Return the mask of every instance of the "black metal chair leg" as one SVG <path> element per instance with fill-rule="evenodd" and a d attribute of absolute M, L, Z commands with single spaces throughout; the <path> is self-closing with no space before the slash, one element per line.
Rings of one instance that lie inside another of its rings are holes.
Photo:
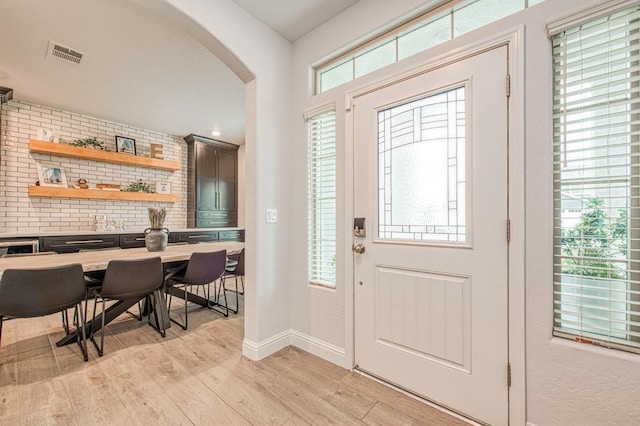
<path fill-rule="evenodd" d="M 92 290 L 88 288 L 86 288 L 85 293 L 85 300 L 84 307 L 85 305 L 84 313 L 83 318 L 84 316 L 84 327 L 87 328 L 88 320 L 88 308 L 89 294 Z M 88 330 L 89 335 L 85 337 L 87 338 L 88 340 L 92 332 L 92 330 Z M 95 304 L 94 306 L 94 313 L 95 311 Z"/>
<path fill-rule="evenodd" d="M 177 325 L 179 325 L 183 330 L 187 330 L 188 324 L 188 309 L 187 305 L 188 301 L 188 294 L 189 290 L 187 285 L 183 285 L 184 291 L 184 302 L 185 300 L 184 309 L 184 313 L 185 317 L 184 319 L 184 323 L 181 323 L 177 320 L 171 317 L 170 312 L 171 303 L 172 299 L 172 292 L 171 290 L 174 285 L 173 283 L 169 288 L 168 293 L 169 291 L 169 301 L 168 306 L 169 320 Z"/>
<path fill-rule="evenodd" d="M 85 327 L 84 316 L 82 312 L 82 306 L 80 303 L 76 305 L 74 312 L 74 316 L 79 319 L 81 323 L 76 327 L 77 341 L 83 355 L 84 361 L 87 362 L 88 360 L 88 352 Z M 80 312 L 77 310 L 80 309 Z M 85 307 L 86 310 L 86 304 Z"/>
<path fill-rule="evenodd" d="M 104 340 L 105 316 L 105 310 L 106 304 L 105 299 L 102 299 L 102 309 L 101 322 L 102 322 L 100 331 L 101 337 L 100 347 L 95 340 L 95 338 L 93 330 L 91 331 L 90 338 L 91 341 L 94 345 L 100 357 L 103 356 Z M 97 308 L 97 298 L 99 297 L 96 293 L 94 301 L 94 308 L 92 320 L 92 323 L 95 323 L 95 320 Z"/>
<path fill-rule="evenodd" d="M 62 320 L 62 325 L 64 330 L 67 335 L 70 333 L 68 317 L 68 310 L 66 309 L 61 312 Z"/>
<path fill-rule="evenodd" d="M 215 290 L 216 286 L 214 282 L 214 290 L 216 293 L 216 297 L 215 301 L 213 305 L 209 304 L 209 309 L 210 309 L 228 318 L 229 312 L 228 303 L 227 299 L 226 292 L 224 285 L 224 279 L 222 276 L 220 279 L 220 284 L 218 285 L 221 290 Z M 221 294 L 224 295 L 225 304 L 223 306 L 220 302 L 219 298 Z M 217 308 L 219 306 L 224 307 L 224 311 Z"/>
<path fill-rule="evenodd" d="M 236 314 L 238 314 L 239 310 L 239 294 L 237 280 L 237 276 L 236 279 L 236 284 L 235 288 L 236 300 L 236 307 L 235 311 L 232 311 Z"/>
<path fill-rule="evenodd" d="M 101 331 L 101 342 L 100 346 L 99 355 L 101 356 L 103 355 L 104 341 L 105 318 L 106 302 L 104 298 L 102 300 L 102 313 L 101 317 L 102 321 L 101 328 L 100 333 Z"/>
<path fill-rule="evenodd" d="M 227 308 L 227 313 L 229 310 L 235 314 L 237 314 L 239 310 L 239 299 L 237 283 L 237 276 L 236 279 L 236 287 L 235 291 L 236 295 L 236 307 L 235 311 L 234 309 Z M 226 291 L 227 291 L 225 283 L 226 279 L 225 281 L 224 276 L 220 281 L 219 288 L 220 288 L 223 293 L 224 291 L 225 305 L 227 302 Z"/>
<path fill-rule="evenodd" d="M 185 287 L 185 295 L 184 299 L 185 303 L 184 306 L 185 310 L 184 311 L 184 330 L 187 330 L 188 326 L 188 295 L 191 290 L 192 290 L 192 286 L 187 287 L 186 285 Z"/>

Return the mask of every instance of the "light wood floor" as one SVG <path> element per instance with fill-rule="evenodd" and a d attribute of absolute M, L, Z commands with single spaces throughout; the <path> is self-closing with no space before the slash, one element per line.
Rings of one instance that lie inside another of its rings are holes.
<path fill-rule="evenodd" d="M 105 355 L 99 359 L 93 345 L 89 345 L 89 362 L 83 362 L 77 344 L 59 348 L 54 345 L 63 335 L 59 314 L 42 318 L 11 320 L 4 323 L 0 356 L 0 425 L 192 425 L 344 425 L 357 424 L 380 425 L 461 425 L 465 423 L 356 373 L 345 370 L 296 348 L 287 348 L 259 362 L 253 362 L 241 356 L 243 317 L 233 315 L 226 319 L 206 309 L 194 306 L 189 315 L 189 331 L 173 326 L 164 339 L 146 324 L 124 314 L 109 326 L 105 339 Z"/>

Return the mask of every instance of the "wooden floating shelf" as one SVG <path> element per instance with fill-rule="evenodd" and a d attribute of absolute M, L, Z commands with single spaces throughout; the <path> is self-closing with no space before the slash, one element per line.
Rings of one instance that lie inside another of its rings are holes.
<path fill-rule="evenodd" d="M 78 198 L 81 199 L 98 199 L 107 200 L 130 201 L 162 202 L 173 203 L 179 202 L 182 198 L 178 195 L 170 194 L 162 194 L 138 192 L 114 191 L 109 191 L 93 189 L 82 189 L 55 187 L 37 186 L 29 186 L 29 196 L 34 197 Z"/>
<path fill-rule="evenodd" d="M 90 160 L 94 161 L 126 165 L 170 171 L 174 172 L 180 170 L 181 166 L 180 162 L 154 158 L 131 155 L 88 148 L 78 147 L 60 143 L 55 143 L 36 140 L 30 140 L 29 149 L 31 153 L 49 154 L 64 157 Z"/>

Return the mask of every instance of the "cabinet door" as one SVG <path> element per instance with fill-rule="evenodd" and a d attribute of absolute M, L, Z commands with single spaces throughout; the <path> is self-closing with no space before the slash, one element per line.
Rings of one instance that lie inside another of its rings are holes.
<path fill-rule="evenodd" d="M 236 186 L 237 176 L 237 150 L 218 149 L 218 182 L 219 202 L 218 209 L 223 210 L 237 210 L 237 190 Z"/>
<path fill-rule="evenodd" d="M 218 184 L 219 199 L 219 203 L 218 210 L 236 210 L 237 206 L 236 199 L 236 187 L 235 183 L 223 181 L 219 181 Z"/>
<path fill-rule="evenodd" d="M 196 227 L 203 227 L 207 228 L 212 227 L 232 227 L 237 225 L 237 215 L 235 210 L 213 210 L 211 211 L 198 211 L 196 217 Z"/>
<path fill-rule="evenodd" d="M 235 150 L 217 148 L 217 157 L 218 163 L 217 167 L 218 175 L 217 177 L 219 181 L 234 182 L 237 180 L 237 151 Z"/>
<path fill-rule="evenodd" d="M 217 167 L 216 148 L 201 143 L 196 145 L 196 179 L 204 178 L 205 179 L 216 180 L 218 174 Z"/>
<path fill-rule="evenodd" d="M 196 210 L 213 210 L 217 209 L 218 204 L 217 199 L 217 184 L 216 180 L 205 178 L 199 178 L 196 185 L 197 194 L 196 199 Z"/>
<path fill-rule="evenodd" d="M 177 241 L 180 242 L 188 242 L 189 244 L 193 244 L 201 242 L 218 241 L 218 231 L 204 231 L 200 232 L 194 231 L 189 232 L 180 232 L 176 233 Z"/>
<path fill-rule="evenodd" d="M 119 236 L 116 234 L 92 234 L 90 235 L 58 236 L 54 237 L 43 237 L 41 251 L 54 251 L 58 253 L 66 253 L 77 252 L 83 249 L 90 250 L 119 247 Z"/>
<path fill-rule="evenodd" d="M 121 234 L 119 238 L 119 243 L 121 248 L 136 248 L 145 246 L 145 233 L 137 233 L 135 234 Z"/>
<path fill-rule="evenodd" d="M 239 241 L 244 242 L 244 230 L 228 230 L 226 231 L 220 231 L 219 234 L 219 241 Z"/>

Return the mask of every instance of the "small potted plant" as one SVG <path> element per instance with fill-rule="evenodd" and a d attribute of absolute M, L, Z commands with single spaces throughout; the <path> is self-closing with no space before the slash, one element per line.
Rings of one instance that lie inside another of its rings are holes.
<path fill-rule="evenodd" d="M 69 145 L 78 147 L 89 148 L 107 151 L 111 150 L 107 147 L 106 147 L 104 143 L 100 141 L 99 142 L 95 136 L 91 138 L 77 139 L 72 142 L 69 142 Z"/>
<path fill-rule="evenodd" d="M 163 227 L 166 216 L 165 208 L 155 209 L 157 208 L 148 208 L 148 212 L 150 224 L 150 228 L 145 229 L 145 244 L 148 251 L 164 251 L 167 246 L 169 229 Z"/>
<path fill-rule="evenodd" d="M 153 193 L 154 191 L 150 188 L 149 184 L 148 184 L 141 179 L 138 179 L 132 183 L 127 187 L 124 188 L 123 191 L 130 192 L 138 192 Z"/>

